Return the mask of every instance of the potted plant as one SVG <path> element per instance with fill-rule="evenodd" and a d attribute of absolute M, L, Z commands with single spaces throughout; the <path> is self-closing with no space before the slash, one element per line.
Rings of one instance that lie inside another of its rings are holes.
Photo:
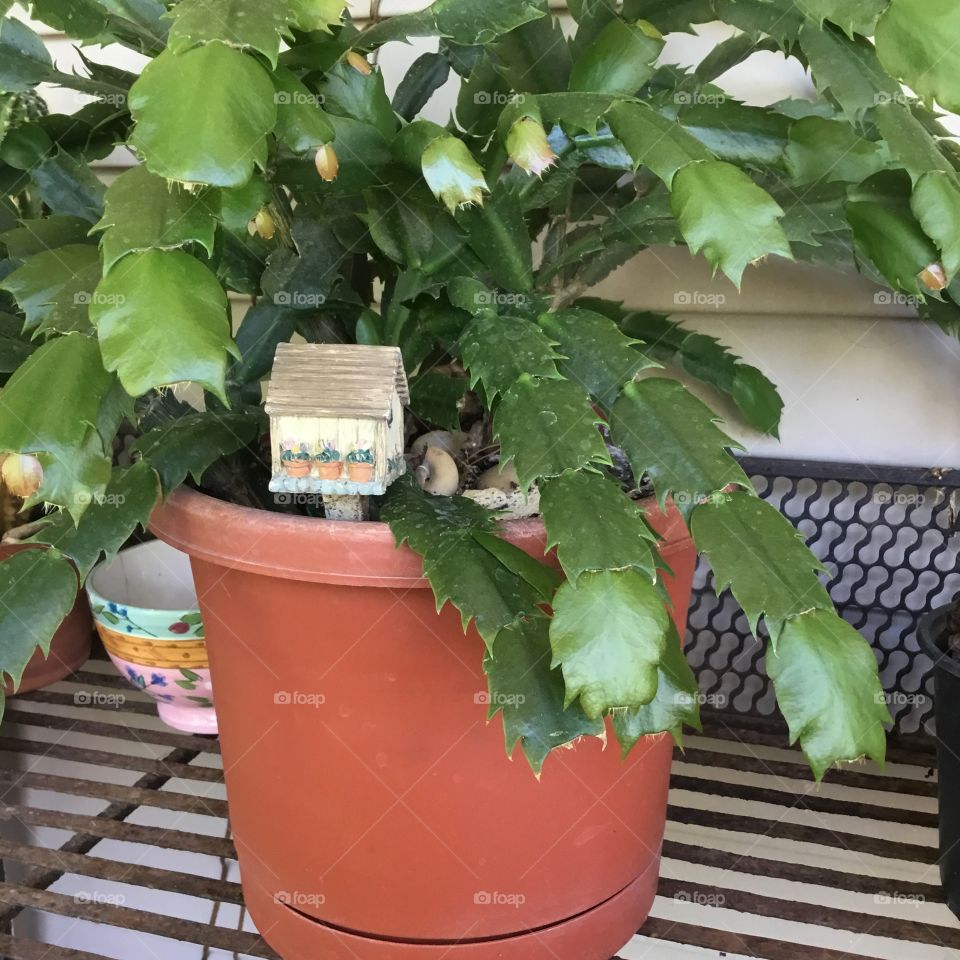
<path fill-rule="evenodd" d="M 362 483 L 368 483 L 372 477 L 374 461 L 374 456 L 370 447 L 362 442 L 348 454 L 346 459 L 348 475 L 351 481 Z"/>
<path fill-rule="evenodd" d="M 323 448 L 317 456 L 319 479 L 330 480 L 337 480 L 341 475 L 343 468 L 343 461 L 340 451 L 336 449 L 335 441 L 328 440 L 323 443 Z"/>
<path fill-rule="evenodd" d="M 281 441 L 281 462 L 286 473 L 292 477 L 306 477 L 311 473 L 312 460 L 305 443 L 298 444 L 292 440 Z"/>
<path fill-rule="evenodd" d="M 84 76 L 61 73 L 28 28 L 6 19 L 0 37 L 5 95 L 0 162 L 5 321 L 22 344 L 0 404 L 0 452 L 35 455 L 43 471 L 29 501 L 52 506 L 35 565 L 0 563 L 2 669 L 15 672 L 25 651 L 16 624 L 30 619 L 41 643 L 67 612 L 81 580 L 101 553 L 110 558 L 139 523 L 191 554 L 210 656 L 231 812 L 247 900 L 267 939 L 286 957 L 419 955 L 605 959 L 638 928 L 655 894 L 673 736 L 698 723 L 696 681 L 679 649 L 697 544 L 759 630 L 781 710 L 818 778 L 839 761 L 883 757 L 885 711 L 873 652 L 833 610 L 812 557 L 786 519 L 755 495 L 711 409 L 671 375 L 677 368 L 728 397 L 751 426 L 776 435 L 782 403 L 772 383 L 721 345 L 670 320 L 591 296 L 591 286 L 651 244 L 685 244 L 738 284 L 747 266 L 772 254 L 856 267 L 916 300 L 923 316 L 956 330 L 958 155 L 933 105 L 959 109 L 955 13 L 906 0 L 850 5 L 631 0 L 619 5 L 570 0 L 576 33 L 564 32 L 544 0 L 451 0 L 359 29 L 336 1 L 236 5 L 208 0 L 126 7 L 90 0 L 80 18 L 36 2 L 31 13 L 81 41 L 116 40 L 149 58 L 139 77 L 87 57 Z M 508 461 L 539 517 L 504 524 L 466 496 L 429 496 L 407 475 L 373 503 L 370 523 L 333 523 L 284 495 L 268 496 L 261 393 L 277 344 L 292 338 L 400 346 L 411 382 L 411 436 L 447 429 L 450 449 L 420 445 L 457 461 L 456 486 Z M 802 57 L 820 88 L 820 99 L 754 107 L 734 101 L 712 82 L 759 47 Z M 660 64 L 665 34 L 719 18 L 739 30 L 691 72 Z M 433 36 L 391 100 L 371 56 L 386 42 Z M 68 120 L 43 115 L 33 88 L 43 81 L 94 97 Z M 88 166 L 123 142 L 139 161 L 105 190 Z M 452 76 L 460 87 L 454 117 L 444 126 L 419 117 L 426 102 Z M 121 422 L 136 428 L 136 461 L 114 467 L 111 443 Z M 251 299 L 235 335 L 228 322 L 226 290 Z M 186 381 L 204 390 L 202 412 L 166 388 Z"/>

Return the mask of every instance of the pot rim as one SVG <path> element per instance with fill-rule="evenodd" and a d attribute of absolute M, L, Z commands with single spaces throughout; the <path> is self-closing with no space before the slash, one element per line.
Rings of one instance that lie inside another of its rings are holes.
<path fill-rule="evenodd" d="M 922 615 L 919 621 L 917 635 L 919 645 L 921 649 L 932 661 L 934 670 L 941 670 L 954 676 L 960 678 L 960 660 L 946 654 L 943 645 L 945 639 L 944 630 L 944 621 L 954 604 L 948 603 Z"/>
<path fill-rule="evenodd" d="M 187 487 L 180 487 L 154 510 L 148 526 L 162 540 L 196 558 L 221 566 L 264 576 L 309 582 L 394 588 L 429 588 L 420 557 L 406 545 L 398 549 L 388 523 L 375 521 L 351 522 L 282 514 L 223 501 Z M 652 499 L 646 502 L 649 520 L 664 540 L 660 552 L 665 558 L 689 546 L 690 538 L 679 511 L 674 507 L 661 514 Z M 509 541 L 537 558 L 546 553 L 546 532 L 541 518 L 502 521 L 501 527 Z"/>

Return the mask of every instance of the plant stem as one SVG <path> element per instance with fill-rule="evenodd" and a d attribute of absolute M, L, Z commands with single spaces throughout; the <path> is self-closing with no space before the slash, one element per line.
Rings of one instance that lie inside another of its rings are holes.
<path fill-rule="evenodd" d="M 128 92 L 125 88 L 114 85 L 104 81 L 100 81 L 55 70 L 49 81 L 60 86 L 95 96 L 105 95 L 119 95 L 126 98 Z"/>

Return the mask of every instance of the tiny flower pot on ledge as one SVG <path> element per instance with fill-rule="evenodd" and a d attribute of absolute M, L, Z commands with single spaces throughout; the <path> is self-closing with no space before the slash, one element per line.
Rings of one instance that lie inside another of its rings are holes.
<path fill-rule="evenodd" d="M 438 614 L 418 556 L 396 546 L 386 524 L 337 522 L 254 511 L 181 488 L 152 515 L 154 533 L 191 556 L 216 688 L 226 783 L 246 902 L 264 938 L 287 960 L 606 960 L 630 938 L 647 916 L 656 891 L 672 749 L 670 736 L 647 737 L 623 762 L 611 732 L 608 746 L 591 737 L 550 756 L 538 781 L 521 755 L 507 759 L 500 722 L 486 723 L 486 681 L 481 668 L 482 641 L 472 629 L 464 636 L 458 613 L 448 606 Z M 662 552 L 674 575 L 666 580 L 682 636 L 696 554 L 679 515 L 656 516 L 651 519 L 665 540 Z M 539 520 L 506 523 L 507 538 L 534 556 L 542 556 L 546 536 Z"/>
<path fill-rule="evenodd" d="M 941 879 L 948 906 L 960 918 L 960 660 L 946 650 L 950 631 L 949 622 L 952 605 L 932 611 L 921 618 L 918 635 L 921 648 L 933 662 L 933 672 L 935 688 L 935 713 L 937 736 L 939 812 L 939 863 Z"/>

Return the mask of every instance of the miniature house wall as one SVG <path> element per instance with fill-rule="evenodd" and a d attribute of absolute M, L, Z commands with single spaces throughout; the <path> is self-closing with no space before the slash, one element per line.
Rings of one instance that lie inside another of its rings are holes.
<path fill-rule="evenodd" d="M 272 450 L 272 492 L 305 492 L 332 495 L 381 495 L 390 483 L 405 472 L 404 449 L 404 407 L 410 400 L 400 350 L 392 347 L 318 344 L 279 344 L 265 406 L 270 419 Z"/>

